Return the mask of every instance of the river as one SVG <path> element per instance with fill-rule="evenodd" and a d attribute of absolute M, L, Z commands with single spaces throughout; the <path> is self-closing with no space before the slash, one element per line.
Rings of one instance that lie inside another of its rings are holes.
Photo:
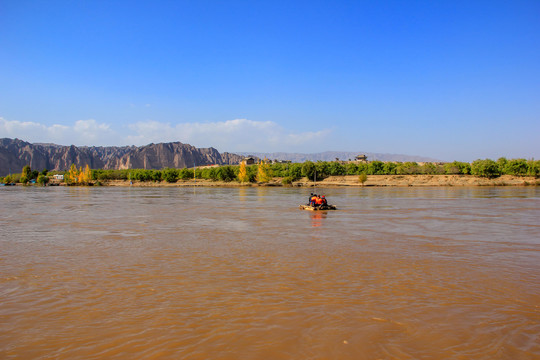
<path fill-rule="evenodd" d="M 307 202 L 310 188 L 204 188 L 12 187 L 0 189 L 0 359 L 485 359 L 540 359 L 540 191 L 539 187 L 318 188 L 339 210 L 320 213 L 299 210 L 297 205 Z"/>

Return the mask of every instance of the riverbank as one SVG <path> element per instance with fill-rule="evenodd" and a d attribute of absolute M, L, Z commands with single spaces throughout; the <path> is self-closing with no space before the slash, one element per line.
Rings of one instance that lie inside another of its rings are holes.
<path fill-rule="evenodd" d="M 533 177 L 522 177 L 506 175 L 491 179 L 467 175 L 369 175 L 363 185 L 359 180 L 359 176 L 355 175 L 347 176 L 331 176 L 323 180 L 315 182 L 317 186 L 327 186 L 331 187 L 335 186 L 368 187 L 396 187 L 419 186 L 540 186 L 540 179 Z M 240 183 L 235 181 L 229 182 L 206 180 L 202 179 L 183 181 L 181 180 L 175 183 L 161 182 L 146 182 L 122 180 L 113 180 L 102 182 L 102 186 L 125 186 L 148 187 L 170 187 L 193 186 L 220 187 L 242 187 L 265 186 L 284 186 L 311 187 L 315 185 L 313 181 L 303 178 L 288 185 L 282 185 L 282 178 L 273 178 L 269 183 Z"/>

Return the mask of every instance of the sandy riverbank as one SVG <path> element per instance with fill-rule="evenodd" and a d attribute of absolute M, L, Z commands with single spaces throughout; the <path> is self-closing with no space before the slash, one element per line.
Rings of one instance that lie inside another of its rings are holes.
<path fill-rule="evenodd" d="M 364 185 L 359 182 L 359 176 L 353 175 L 349 176 L 332 176 L 317 182 L 316 186 L 351 186 L 356 187 L 367 186 L 378 186 L 380 187 L 391 186 L 403 187 L 408 186 L 536 186 L 540 185 L 540 179 L 533 177 L 521 177 L 506 175 L 496 178 L 490 179 L 467 175 L 369 175 Z M 271 182 L 264 184 L 244 184 L 237 182 L 226 182 L 206 180 L 201 179 L 194 181 L 178 181 L 177 183 L 157 182 L 146 182 L 114 180 L 103 182 L 103 186 L 111 186 L 164 187 L 195 186 L 222 187 L 259 186 L 283 186 L 280 178 L 274 178 Z M 308 181 L 306 177 L 297 181 L 290 186 L 309 187 L 314 185 L 313 181 Z"/>

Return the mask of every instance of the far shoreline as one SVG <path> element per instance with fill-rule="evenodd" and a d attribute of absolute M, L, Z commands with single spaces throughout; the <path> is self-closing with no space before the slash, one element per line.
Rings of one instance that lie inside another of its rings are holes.
<path fill-rule="evenodd" d="M 361 183 L 358 175 L 347 175 L 343 176 L 331 176 L 316 182 L 303 178 L 288 184 L 282 184 L 282 178 L 274 178 L 270 181 L 265 183 L 241 183 L 237 181 L 225 182 L 202 179 L 182 180 L 173 183 L 149 181 L 112 180 L 97 182 L 93 182 L 92 186 L 121 187 L 215 187 L 326 187 L 435 187 L 496 186 L 540 186 L 540 179 L 533 176 L 519 176 L 505 175 L 494 178 L 486 178 L 469 175 L 368 175 L 365 182 Z M 52 183 L 48 185 L 68 186 L 64 183 Z"/>

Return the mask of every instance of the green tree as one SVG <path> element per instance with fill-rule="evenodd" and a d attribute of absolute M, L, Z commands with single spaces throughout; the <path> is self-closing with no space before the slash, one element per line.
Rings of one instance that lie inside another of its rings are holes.
<path fill-rule="evenodd" d="M 527 163 L 528 167 L 527 171 L 527 175 L 537 177 L 540 173 L 540 160 L 534 161 L 536 160 L 529 160 Z"/>
<path fill-rule="evenodd" d="M 445 174 L 450 175 L 456 175 L 460 174 L 460 170 L 458 166 L 457 166 L 454 161 L 453 163 L 445 163 L 444 166 Z"/>
<path fill-rule="evenodd" d="M 302 164 L 296 163 L 294 163 L 289 165 L 288 173 L 292 180 L 293 181 L 300 179 L 302 176 Z"/>
<path fill-rule="evenodd" d="M 280 177 L 285 177 L 288 175 L 287 172 L 287 166 L 285 166 L 289 164 L 275 163 L 274 163 L 270 166 L 273 176 Z"/>
<path fill-rule="evenodd" d="M 437 169 L 434 163 L 425 163 L 422 167 L 422 173 L 425 174 L 435 174 L 437 173 Z"/>
<path fill-rule="evenodd" d="M 258 165 L 251 165 L 247 167 L 247 171 L 249 179 L 249 182 L 256 182 L 258 171 Z"/>
<path fill-rule="evenodd" d="M 334 161 L 329 164 L 329 175 L 334 176 L 346 175 L 346 168 L 344 165 L 337 161 Z"/>
<path fill-rule="evenodd" d="M 365 162 L 357 164 L 357 169 L 356 174 L 368 173 L 369 165 L 368 163 L 363 163 Z"/>
<path fill-rule="evenodd" d="M 354 175 L 358 174 L 358 165 L 354 163 L 348 163 L 346 166 L 346 174 L 349 175 Z"/>
<path fill-rule="evenodd" d="M 397 163 L 391 162 L 385 162 L 383 166 L 383 170 L 384 174 L 389 175 L 393 175 L 397 174 Z"/>
<path fill-rule="evenodd" d="M 498 164 L 494 161 L 489 159 L 482 160 L 478 159 L 473 162 L 471 166 L 471 174 L 477 176 L 490 178 L 499 177 L 500 173 Z"/>
<path fill-rule="evenodd" d="M 302 165 L 301 172 L 302 176 L 306 177 L 309 179 L 313 179 L 316 169 L 314 163 L 310 161 L 305 161 Z"/>
<path fill-rule="evenodd" d="M 40 174 L 37 178 L 36 182 L 44 186 L 49 182 L 49 177 L 45 176 L 47 175 Z"/>
<path fill-rule="evenodd" d="M 325 161 L 318 161 L 315 163 L 316 171 L 316 176 L 317 180 L 321 180 L 329 176 L 330 174 L 330 163 Z"/>
<path fill-rule="evenodd" d="M 166 182 L 170 183 L 174 183 L 178 181 L 178 170 L 173 168 L 167 168 L 162 170 L 162 177 Z"/>
<path fill-rule="evenodd" d="M 21 183 L 25 184 L 29 182 L 31 178 L 31 175 L 32 171 L 30 166 L 28 165 L 27 165 L 22 168 L 22 171 L 20 181 Z"/>
<path fill-rule="evenodd" d="M 408 175 L 419 174 L 420 172 L 420 168 L 416 162 L 406 162 L 402 163 L 398 163 L 397 167 L 396 172 L 399 175 Z"/>
<path fill-rule="evenodd" d="M 505 164 L 504 171 L 500 173 L 503 174 L 520 176 L 524 176 L 527 175 L 528 171 L 528 165 L 526 159 L 512 159 Z"/>
<path fill-rule="evenodd" d="M 152 180 L 156 182 L 160 182 L 162 179 L 162 172 L 158 170 L 150 170 L 151 177 L 151 181 Z"/>
<path fill-rule="evenodd" d="M 221 166 L 215 169 L 215 178 L 218 180 L 222 181 L 229 182 L 235 179 L 236 175 L 232 166 Z"/>
<path fill-rule="evenodd" d="M 32 171 L 30 166 L 29 165 L 25 165 L 22 170 L 21 177 L 23 177 L 30 178 L 31 172 Z"/>
<path fill-rule="evenodd" d="M 141 169 L 137 169 L 131 172 L 131 178 L 134 180 L 145 182 L 153 180 L 152 179 L 152 172 L 151 170 Z"/>
<path fill-rule="evenodd" d="M 462 162 L 454 161 L 454 164 L 459 168 L 460 174 L 465 175 L 467 175 L 471 173 L 471 164 L 470 164 L 466 162 Z"/>
<path fill-rule="evenodd" d="M 505 173 L 505 169 L 508 162 L 508 160 L 504 157 L 500 157 L 497 161 L 498 168 L 499 170 L 499 174 L 503 174 Z"/>
<path fill-rule="evenodd" d="M 194 171 L 190 169 L 184 168 L 179 171 L 179 178 L 183 180 L 188 180 L 193 179 L 194 175 Z"/>
<path fill-rule="evenodd" d="M 451 163 L 445 163 L 444 166 L 444 173 L 450 175 L 463 175 L 470 174 L 470 171 L 471 167 L 469 163 L 455 161 Z"/>
<path fill-rule="evenodd" d="M 368 165 L 367 174 L 372 175 L 383 175 L 384 173 L 384 164 L 382 161 L 374 160 L 376 161 L 371 161 Z"/>

